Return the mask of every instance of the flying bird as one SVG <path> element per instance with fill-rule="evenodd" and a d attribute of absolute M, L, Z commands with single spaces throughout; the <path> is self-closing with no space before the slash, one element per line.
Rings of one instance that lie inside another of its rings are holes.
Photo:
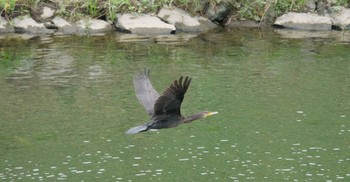
<path fill-rule="evenodd" d="M 198 119 L 204 118 L 211 115 L 218 114 L 218 112 L 214 112 L 204 111 L 188 116 L 182 116 L 180 109 L 185 94 L 191 82 L 191 78 L 187 76 L 185 77 L 181 76 L 179 79 L 174 81 L 169 87 L 165 89 L 161 95 L 154 89 L 149 78 L 149 70 L 144 68 L 144 72 L 134 75 L 134 84 L 136 95 L 139 101 L 144 107 L 146 111 L 150 117 L 149 121 L 141 125 L 132 128 L 127 131 L 126 134 L 133 134 L 147 131 L 151 129 L 157 129 L 177 127 L 179 125 L 184 123 L 188 123 Z"/>

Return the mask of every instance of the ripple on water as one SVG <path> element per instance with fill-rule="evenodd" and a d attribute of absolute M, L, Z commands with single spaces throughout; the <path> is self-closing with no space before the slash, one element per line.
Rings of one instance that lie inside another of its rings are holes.
<path fill-rule="evenodd" d="M 137 173 L 139 174 L 135 174 L 135 176 L 145 176 L 147 174 L 145 173 Z"/>
<path fill-rule="evenodd" d="M 71 169 L 71 173 L 78 174 L 84 173 L 84 171 L 82 170 L 73 169 L 72 171 Z"/>
<path fill-rule="evenodd" d="M 308 149 L 313 150 L 322 150 L 322 147 L 311 147 Z"/>

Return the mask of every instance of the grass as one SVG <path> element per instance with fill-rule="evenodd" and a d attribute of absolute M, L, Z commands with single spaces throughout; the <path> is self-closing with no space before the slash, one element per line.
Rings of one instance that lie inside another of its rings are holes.
<path fill-rule="evenodd" d="M 1 14 L 6 13 L 4 14 L 9 14 L 13 12 L 16 4 L 16 0 L 0 0 L 0 6 Z"/>
<path fill-rule="evenodd" d="M 59 3 L 58 6 L 57 14 L 68 17 L 73 20 L 83 16 L 88 16 L 94 18 L 99 18 L 114 21 L 116 18 L 116 13 L 134 12 L 137 13 L 156 13 L 164 4 L 173 7 L 179 7 L 191 13 L 202 13 L 205 7 L 205 4 L 210 3 L 214 4 L 225 3 L 229 4 L 234 10 L 234 16 L 238 18 L 252 19 L 254 20 L 261 21 L 266 16 L 267 12 L 272 10 L 275 17 L 290 11 L 301 11 L 305 9 L 308 0 L 63 0 L 59 1 L 54 1 Z M 42 2 L 49 2 L 51 1 L 39 0 L 0 0 L 0 15 L 11 18 L 23 14 L 29 14 L 31 7 L 35 7 Z M 334 5 L 347 6 L 349 5 L 348 0 L 337 0 Z"/>

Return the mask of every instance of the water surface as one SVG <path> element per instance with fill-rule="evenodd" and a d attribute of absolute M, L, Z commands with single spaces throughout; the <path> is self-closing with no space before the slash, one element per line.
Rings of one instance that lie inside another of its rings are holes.
<path fill-rule="evenodd" d="M 150 39 L 142 37 L 135 43 L 119 34 L 103 36 L 34 37 L 26 40 L 0 39 L 0 177 L 1 181 L 197 181 L 348 181 L 350 177 L 350 61 L 349 42 L 333 38 L 317 37 L 298 39 L 287 38 L 271 30 L 232 29 L 216 31 L 198 36 L 171 37 Z M 193 79 L 182 106 L 182 114 L 187 115 L 203 110 L 218 111 L 218 115 L 174 128 L 132 135 L 124 135 L 126 130 L 147 120 L 147 116 L 134 94 L 132 79 L 134 74 L 145 67 L 151 69 L 151 77 L 154 87 L 160 92 L 174 80 L 183 75 L 190 75 Z"/>

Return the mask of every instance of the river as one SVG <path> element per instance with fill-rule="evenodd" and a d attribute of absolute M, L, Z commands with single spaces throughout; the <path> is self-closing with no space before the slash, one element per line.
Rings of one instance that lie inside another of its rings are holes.
<path fill-rule="evenodd" d="M 332 37 L 319 36 L 291 38 L 271 29 L 265 30 L 236 28 L 229 30 L 219 30 L 196 36 L 187 35 L 165 36 L 155 38 L 139 37 L 135 39 L 120 33 L 101 36 L 41 36 L 28 39 L 6 38 L 0 40 L 0 181 L 236 181 L 350 181 L 350 42 Z M 150 68 L 152 84 L 160 93 L 180 76 L 192 76 L 192 82 L 182 105 L 182 114 L 187 115 L 200 111 L 218 111 L 219 114 L 174 128 L 147 132 L 126 136 L 125 131 L 148 120 L 148 116 L 135 97 L 132 76 L 145 68 Z"/>

